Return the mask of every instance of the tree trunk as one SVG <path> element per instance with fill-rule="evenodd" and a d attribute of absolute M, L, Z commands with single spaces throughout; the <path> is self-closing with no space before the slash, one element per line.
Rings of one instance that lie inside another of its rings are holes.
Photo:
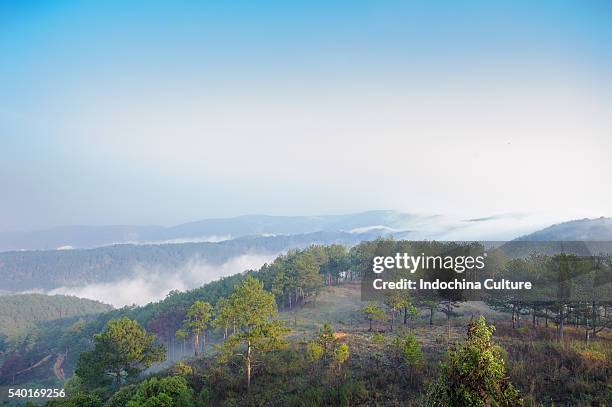
<path fill-rule="evenodd" d="M 564 306 L 560 306 L 559 313 L 558 335 L 558 339 L 563 341 L 564 327 L 564 317 L 565 319 L 564 312 Z"/>
<path fill-rule="evenodd" d="M 405 326 L 407 323 L 408 315 L 407 306 L 405 306 L 404 309 L 404 317 L 403 322 Z"/>
<path fill-rule="evenodd" d="M 585 341 L 587 346 L 589 345 L 590 339 L 590 328 L 588 323 L 588 319 L 587 319 L 585 327 Z"/>
<path fill-rule="evenodd" d="M 250 389 L 251 375 L 251 345 L 250 340 L 247 345 L 247 355 L 245 359 L 246 366 L 247 382 L 247 389 Z"/>
<path fill-rule="evenodd" d="M 197 333 L 193 335 L 194 341 L 193 343 L 194 347 L 194 355 L 196 356 L 198 355 L 199 347 L 199 336 Z"/>
<path fill-rule="evenodd" d="M 372 320 L 370 317 L 369 322 L 369 330 L 371 333 L 372 329 Z"/>
<path fill-rule="evenodd" d="M 429 325 L 431 326 L 433 325 L 433 321 L 434 309 L 433 307 L 430 307 L 430 312 Z"/>

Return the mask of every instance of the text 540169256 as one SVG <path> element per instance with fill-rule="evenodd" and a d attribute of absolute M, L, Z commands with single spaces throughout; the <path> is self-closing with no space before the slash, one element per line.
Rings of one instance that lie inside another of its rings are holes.
<path fill-rule="evenodd" d="M 8 398 L 62 398 L 66 395 L 64 389 L 50 388 L 33 389 L 31 388 L 9 388 L 7 393 Z"/>

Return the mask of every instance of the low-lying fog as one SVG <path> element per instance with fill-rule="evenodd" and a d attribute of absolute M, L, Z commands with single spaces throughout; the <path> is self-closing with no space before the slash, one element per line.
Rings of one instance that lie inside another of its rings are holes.
<path fill-rule="evenodd" d="M 171 290 L 187 290 L 195 288 L 214 280 L 250 269 L 258 269 L 265 263 L 273 260 L 279 254 L 244 254 L 233 258 L 220 265 L 213 265 L 201 258 L 194 258 L 178 269 L 147 268 L 140 266 L 136 267 L 130 276 L 113 282 L 95 283 L 82 286 L 64 286 L 45 292 L 50 295 L 55 294 L 70 295 L 97 300 L 118 307 L 135 304 L 142 305 L 163 299 Z"/>

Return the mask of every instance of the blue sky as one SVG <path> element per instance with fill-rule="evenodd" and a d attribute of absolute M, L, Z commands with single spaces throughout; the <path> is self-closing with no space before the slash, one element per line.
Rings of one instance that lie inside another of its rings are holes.
<path fill-rule="evenodd" d="M 572 2 L 391 2 L 230 2 L 130 1 L 51 2 L 3 1 L 0 10 L 0 230 L 22 230 L 68 224 L 171 224 L 195 219 L 251 213 L 290 214 L 336 213 L 381 208 L 481 216 L 510 212 L 554 213 L 558 218 L 611 215 L 612 194 L 604 187 L 609 184 L 612 122 L 612 4 L 606 1 Z"/>

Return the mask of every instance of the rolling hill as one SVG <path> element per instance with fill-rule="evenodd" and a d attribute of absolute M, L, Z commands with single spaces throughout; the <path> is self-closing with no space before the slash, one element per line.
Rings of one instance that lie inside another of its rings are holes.
<path fill-rule="evenodd" d="M 599 218 L 574 220 L 553 225 L 543 229 L 515 239 L 521 241 L 612 241 L 612 218 L 601 217 Z"/>
<path fill-rule="evenodd" d="M 24 333 L 39 323 L 49 321 L 57 320 L 79 316 L 97 314 L 113 309 L 110 305 L 91 300 L 68 296 L 56 295 L 51 296 L 40 294 L 22 294 L 14 295 L 0 296 L 0 337 L 12 338 Z"/>

